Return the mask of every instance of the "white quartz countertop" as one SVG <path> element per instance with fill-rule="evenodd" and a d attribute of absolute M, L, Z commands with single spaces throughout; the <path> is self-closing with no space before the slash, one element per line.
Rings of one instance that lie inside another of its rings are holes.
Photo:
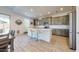
<path fill-rule="evenodd" d="M 69 25 L 49 25 L 49 29 L 69 29 Z M 37 27 L 44 28 L 44 26 L 43 26 L 39 26 Z"/>
<path fill-rule="evenodd" d="M 28 29 L 40 30 L 51 30 L 51 28 L 30 28 Z"/>
<path fill-rule="evenodd" d="M 38 40 L 43 40 L 47 42 L 50 42 L 51 37 L 52 33 L 52 29 L 48 28 L 41 28 L 35 27 L 33 28 L 29 28 L 28 31 L 28 36 L 32 38 L 36 38 Z"/>

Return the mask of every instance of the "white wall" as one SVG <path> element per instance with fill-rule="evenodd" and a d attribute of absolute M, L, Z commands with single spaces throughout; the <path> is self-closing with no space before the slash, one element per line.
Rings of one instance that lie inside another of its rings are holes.
<path fill-rule="evenodd" d="M 11 29 L 16 30 L 14 31 L 20 30 L 20 33 L 21 35 L 24 31 L 24 23 L 20 24 L 22 25 L 17 25 L 15 24 L 15 20 L 19 19 L 22 20 L 23 23 L 24 17 L 16 14 L 7 9 L 3 7 L 0 7 L 0 14 L 5 14 L 10 16 L 10 20 L 11 24 L 10 25 Z"/>
<path fill-rule="evenodd" d="M 18 15 L 14 14 L 12 15 L 11 16 L 11 29 L 15 30 L 17 34 L 17 30 L 21 31 L 20 32 L 19 34 L 23 34 L 24 30 L 24 18 Z M 18 19 L 19 19 L 23 22 L 22 23 L 21 25 L 18 25 L 14 22 Z"/>
<path fill-rule="evenodd" d="M 30 23 L 31 19 L 25 18 L 24 21 L 24 28 L 25 32 L 28 32 L 28 28 L 30 27 Z"/>
<path fill-rule="evenodd" d="M 76 51 L 78 51 L 79 53 L 79 6 L 77 6 L 76 9 L 76 14 L 77 18 L 75 19 L 77 19 L 76 24 L 77 22 L 76 27 L 76 34 L 77 32 L 76 37 L 76 43 L 77 47 L 76 45 Z"/>

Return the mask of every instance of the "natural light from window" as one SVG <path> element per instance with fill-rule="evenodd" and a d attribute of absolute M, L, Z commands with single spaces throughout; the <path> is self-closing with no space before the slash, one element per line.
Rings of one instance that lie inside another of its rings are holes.
<path fill-rule="evenodd" d="M 10 27 L 10 18 L 9 20 L 10 17 L 8 15 L 0 14 L 0 34 L 7 33 L 9 33 Z"/>

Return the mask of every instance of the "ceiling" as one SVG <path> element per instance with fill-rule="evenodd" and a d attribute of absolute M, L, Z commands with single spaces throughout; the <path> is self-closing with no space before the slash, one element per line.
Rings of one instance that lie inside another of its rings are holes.
<path fill-rule="evenodd" d="M 31 18 L 37 18 L 51 15 L 58 13 L 67 12 L 72 10 L 72 6 L 7 6 L 7 8 L 16 13 L 20 15 L 25 16 Z"/>

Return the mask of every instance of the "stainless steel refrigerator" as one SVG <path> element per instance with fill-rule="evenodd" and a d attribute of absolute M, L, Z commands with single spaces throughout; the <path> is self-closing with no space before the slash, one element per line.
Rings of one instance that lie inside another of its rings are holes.
<path fill-rule="evenodd" d="M 74 12 L 69 13 L 69 46 L 70 48 L 75 50 L 76 48 L 76 11 L 72 11 Z"/>

